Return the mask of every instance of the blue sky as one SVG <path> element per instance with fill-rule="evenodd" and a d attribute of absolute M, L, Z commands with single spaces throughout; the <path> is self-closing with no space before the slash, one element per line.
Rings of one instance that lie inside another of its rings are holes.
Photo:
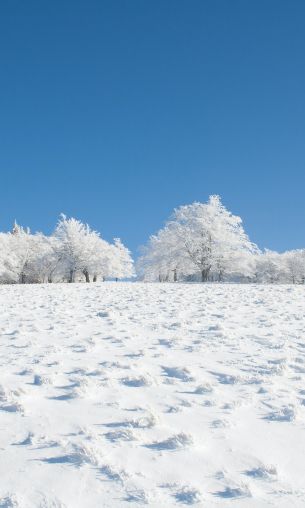
<path fill-rule="evenodd" d="M 0 7 L 0 171 L 1 175 L 0 230 L 8 230 L 14 218 L 33 229 L 51 232 L 60 212 L 79 218 L 101 232 L 106 239 L 119 235 L 133 251 L 161 226 L 174 207 L 195 201 L 205 201 L 210 194 L 220 194 L 225 205 L 235 213 L 242 216 L 248 235 L 262 247 L 281 250 L 305 246 L 305 142 L 305 2 L 300 0 L 190 0 L 2 0 Z"/>

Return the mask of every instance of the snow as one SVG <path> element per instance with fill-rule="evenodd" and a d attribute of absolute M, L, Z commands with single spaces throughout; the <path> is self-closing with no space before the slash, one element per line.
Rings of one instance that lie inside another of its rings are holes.
<path fill-rule="evenodd" d="M 304 287 L 284 285 L 257 285 L 102 283 L 98 284 L 17 285 L 0 287 L 0 365 L 0 507 L 84 508 L 145 506 L 162 507 L 195 505 L 205 507 L 305 507 L 304 465 L 305 447 L 305 344 Z"/>

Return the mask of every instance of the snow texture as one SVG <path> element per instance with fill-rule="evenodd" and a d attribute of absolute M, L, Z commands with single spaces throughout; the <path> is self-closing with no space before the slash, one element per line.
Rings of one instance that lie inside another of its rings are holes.
<path fill-rule="evenodd" d="M 300 286 L 193 284 L 97 283 L 93 285 L 76 284 L 0 286 L 0 365 L 0 507 L 33 508 L 79 508 L 147 506 L 156 507 L 182 506 L 252 508 L 301 508 L 305 506 L 304 462 L 305 452 L 305 343 L 304 288 Z"/>

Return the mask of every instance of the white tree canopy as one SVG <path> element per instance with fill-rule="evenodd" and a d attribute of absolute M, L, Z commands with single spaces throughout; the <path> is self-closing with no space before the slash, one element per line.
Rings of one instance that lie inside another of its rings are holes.
<path fill-rule="evenodd" d="M 118 279 L 134 277 L 133 262 L 130 253 L 120 240 L 116 239 L 112 245 L 100 237 L 99 233 L 92 230 L 89 226 L 74 218 L 68 218 L 62 214 L 53 234 L 49 238 L 40 233 L 33 234 L 16 223 L 10 233 L 0 233 L 0 283 L 27 283 L 58 282 L 95 281 L 99 278 L 104 279 L 111 277 Z"/>
<path fill-rule="evenodd" d="M 231 213 L 223 204 L 219 196 L 211 195 L 206 203 L 196 202 L 176 208 L 163 227 L 155 234 L 150 237 L 147 243 L 142 249 L 142 254 L 137 261 L 136 268 L 138 279 L 146 281 L 173 282 L 182 281 L 223 282 L 282 283 L 305 284 L 305 248 L 280 253 L 266 249 L 262 251 L 251 241 L 245 231 L 240 217 Z M 87 225 L 76 218 L 68 218 L 62 214 L 52 235 L 47 236 L 41 233 L 32 233 L 15 222 L 10 232 L 6 233 L 0 232 L 0 284 L 68 282 L 89 282 L 110 279 L 129 279 L 135 276 L 134 262 L 128 249 L 118 237 L 109 243 Z"/>
<path fill-rule="evenodd" d="M 259 252 L 257 246 L 250 241 L 243 228 L 241 218 L 234 215 L 225 208 L 219 196 L 212 195 L 206 203 L 196 202 L 190 205 L 185 205 L 175 209 L 171 217 L 163 228 L 155 235 L 151 237 L 139 262 L 140 271 L 145 275 L 162 280 L 168 280 L 172 272 L 176 281 L 179 273 L 183 277 L 194 276 L 198 274 L 203 282 L 211 279 L 223 280 L 225 275 L 233 276 L 238 274 L 250 277 L 253 271 L 253 265 L 250 261 L 253 255 Z"/>

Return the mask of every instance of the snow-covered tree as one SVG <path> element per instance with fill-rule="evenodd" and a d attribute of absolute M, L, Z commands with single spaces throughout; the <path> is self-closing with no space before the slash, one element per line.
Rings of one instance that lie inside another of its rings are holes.
<path fill-rule="evenodd" d="M 181 274 L 188 276 L 199 274 L 202 281 L 206 281 L 210 278 L 215 278 L 220 281 L 224 279 L 225 274 L 232 275 L 235 271 L 240 272 L 241 265 L 245 265 L 245 260 L 258 251 L 257 247 L 250 241 L 243 228 L 241 219 L 227 210 L 222 203 L 219 196 L 210 196 L 207 203 L 195 203 L 177 208 L 164 228 L 151 238 L 139 263 L 140 269 L 145 272 L 155 273 L 159 270 L 159 278 L 169 280 L 169 273 L 177 274 L 179 269 Z M 249 263 L 246 271 L 249 272 Z M 239 265 L 238 260 L 243 262 Z"/>
<path fill-rule="evenodd" d="M 38 282 L 50 283 L 63 280 L 64 276 L 61 265 L 60 266 L 61 259 L 60 254 L 59 243 L 58 239 L 53 236 L 48 237 L 41 234 L 39 234 L 38 239 L 38 251 L 33 268 L 36 275 L 36 279 L 40 281 Z"/>
<path fill-rule="evenodd" d="M 155 235 L 151 236 L 147 245 L 142 248 L 142 254 L 137 263 L 137 271 L 139 275 L 143 280 L 152 281 L 157 280 L 160 282 L 165 282 L 172 281 L 176 282 L 181 278 L 190 273 L 190 261 L 188 256 L 182 247 L 177 234 L 176 227 L 169 223 Z"/>
<path fill-rule="evenodd" d="M 305 249 L 300 249 L 298 250 L 288 251 L 282 254 L 284 261 L 286 265 L 289 278 L 289 282 L 296 283 L 304 283 L 305 279 Z"/>
<path fill-rule="evenodd" d="M 270 250 L 266 250 L 256 257 L 256 282 L 275 284 L 273 283 L 288 282 L 288 272 L 284 257 L 280 253 Z"/>
<path fill-rule="evenodd" d="M 19 276 L 16 277 L 16 268 L 17 260 L 14 253 L 12 252 L 10 238 L 12 236 L 7 233 L 0 233 L 0 284 L 9 283 L 15 283 L 19 281 Z"/>
<path fill-rule="evenodd" d="M 86 282 L 90 282 L 90 275 L 100 273 L 100 265 L 104 262 L 105 254 L 103 251 L 103 247 L 106 242 L 102 242 L 98 233 L 90 229 L 89 225 L 81 223 L 78 219 L 68 218 L 62 214 L 54 233 L 54 237 L 58 241 L 55 250 L 60 261 L 61 266 L 66 275 L 68 282 L 75 282 L 76 276 L 82 274 L 85 278 Z"/>
<path fill-rule="evenodd" d="M 267 283 L 282 283 L 305 284 L 305 249 L 293 250 L 281 253 L 268 250 L 260 251 L 257 246 L 250 241 L 244 230 L 241 219 L 226 209 L 219 196 L 210 196 L 207 203 L 195 203 L 176 208 L 170 218 L 158 232 L 150 237 L 137 262 L 137 274 L 139 279 L 146 281 L 173 282 L 182 281 L 200 281 L 220 282 L 225 281 Z M 32 233 L 15 222 L 11 231 L 7 233 L 0 233 L 0 284 L 93 281 L 111 279 L 128 279 L 135 275 L 134 265 L 129 251 L 118 238 L 114 239 L 113 243 L 109 243 L 87 225 L 76 219 L 61 215 L 53 235 L 47 236 L 40 233 Z"/>
<path fill-rule="evenodd" d="M 115 238 L 114 243 L 110 247 L 111 256 L 110 258 L 109 275 L 116 279 L 130 278 L 135 276 L 134 267 L 133 261 L 129 250 L 125 247 L 119 238 Z"/>
<path fill-rule="evenodd" d="M 110 278 L 129 278 L 134 276 L 133 261 L 129 251 L 119 239 L 115 239 L 112 245 L 100 237 L 99 233 L 90 229 L 90 227 L 76 219 L 61 215 L 53 235 L 48 237 L 40 233 L 31 234 L 30 229 L 24 229 L 15 222 L 11 232 L 7 233 L 0 233 L 0 283 L 34 283 L 67 281 L 71 282 L 83 280 L 87 282 Z"/>
<path fill-rule="evenodd" d="M 4 265 L 9 282 L 17 283 L 40 282 L 36 277 L 35 268 L 36 259 L 39 253 L 39 246 L 41 242 L 40 234 L 31 235 L 29 228 L 25 229 L 15 222 L 12 232 L 5 235 L 7 237 L 4 239 L 6 256 L 4 261 Z"/>

